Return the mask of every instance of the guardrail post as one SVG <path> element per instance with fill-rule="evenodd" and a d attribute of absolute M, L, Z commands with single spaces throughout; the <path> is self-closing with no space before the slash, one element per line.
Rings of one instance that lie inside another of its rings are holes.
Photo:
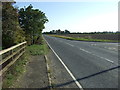
<path fill-rule="evenodd" d="M 13 48 L 11 51 L 11 56 L 13 53 Z M 15 56 L 12 56 L 12 60 L 13 62 L 13 57 Z"/>

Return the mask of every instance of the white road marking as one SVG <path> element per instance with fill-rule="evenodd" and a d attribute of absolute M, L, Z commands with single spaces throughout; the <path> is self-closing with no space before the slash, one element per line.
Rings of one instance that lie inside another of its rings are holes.
<path fill-rule="evenodd" d="M 110 48 L 107 48 L 112 50 L 115 49 L 116 51 L 117 48 L 108 47 Z"/>
<path fill-rule="evenodd" d="M 80 89 L 81 90 L 83 90 L 82 85 L 80 84 L 72 73 L 64 63 L 62 60 L 52 48 L 48 42 L 47 42 L 45 38 L 44 39 L 48 45 L 57 57 L 62 64 L 70 75 L 72 77 L 76 84 Z"/>
<path fill-rule="evenodd" d="M 74 47 L 74 45 L 67 43 L 65 44 L 67 44 L 73 47 Z"/>
<path fill-rule="evenodd" d="M 120 46 L 118 43 L 116 46 Z"/>
<path fill-rule="evenodd" d="M 97 55 L 95 54 L 93 54 L 93 53 L 81 48 L 78 48 L 81 50 L 85 52 L 93 55 L 105 60 L 109 62 L 114 63 L 114 61 L 108 59 Z"/>
<path fill-rule="evenodd" d="M 91 44 L 92 46 L 96 46 L 96 44 Z"/>
<path fill-rule="evenodd" d="M 95 54 L 91 54 L 93 55 L 105 60 L 109 62 L 114 63 L 114 61 L 108 59 L 97 55 Z"/>
<path fill-rule="evenodd" d="M 117 48 L 111 47 L 103 47 L 110 50 L 119 50 Z"/>
<path fill-rule="evenodd" d="M 87 53 L 91 54 L 92 53 L 84 49 L 80 48 L 79 49 Z"/>

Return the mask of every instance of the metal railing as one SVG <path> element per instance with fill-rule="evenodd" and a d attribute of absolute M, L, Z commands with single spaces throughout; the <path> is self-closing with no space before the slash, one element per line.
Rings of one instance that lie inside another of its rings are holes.
<path fill-rule="evenodd" d="M 27 42 L 26 41 L 19 44 L 16 45 L 4 50 L 0 51 L 0 76 L 9 69 L 10 66 L 14 64 L 16 60 L 17 60 L 21 57 L 19 56 L 22 56 L 25 51 L 25 49 Z"/>

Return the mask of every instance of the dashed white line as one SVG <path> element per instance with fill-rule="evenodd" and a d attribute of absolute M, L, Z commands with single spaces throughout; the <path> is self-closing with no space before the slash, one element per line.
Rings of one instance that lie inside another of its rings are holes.
<path fill-rule="evenodd" d="M 99 56 L 95 54 L 91 54 L 93 55 L 105 60 L 109 62 L 114 63 L 113 61 L 103 57 Z"/>
<path fill-rule="evenodd" d="M 73 47 L 74 47 L 74 45 L 67 43 L 65 44 L 67 44 Z"/>
<path fill-rule="evenodd" d="M 114 63 L 114 61 L 108 59 L 97 55 L 95 54 L 93 54 L 93 53 L 81 48 L 78 48 L 81 50 L 85 52 L 93 55 L 105 60 L 109 62 Z"/>
<path fill-rule="evenodd" d="M 118 43 L 116 46 L 120 46 Z"/>
<path fill-rule="evenodd" d="M 80 48 L 79 49 L 87 53 L 91 54 L 92 53 L 84 49 Z"/>
<path fill-rule="evenodd" d="M 96 44 L 91 44 L 92 46 L 96 46 Z"/>
<path fill-rule="evenodd" d="M 114 63 L 114 61 L 112 61 L 106 58 L 104 58 L 106 60 L 112 63 Z M 103 57 L 102 57 L 103 58 Z"/>

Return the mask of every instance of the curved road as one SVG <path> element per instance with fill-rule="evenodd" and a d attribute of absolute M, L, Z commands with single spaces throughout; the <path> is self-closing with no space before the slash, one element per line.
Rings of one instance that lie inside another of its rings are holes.
<path fill-rule="evenodd" d="M 116 43 L 110 43 L 94 42 L 76 41 L 68 40 L 60 38 L 53 37 L 45 35 L 43 36 L 53 49 L 67 66 L 78 81 L 79 81 L 83 88 L 118 88 L 118 67 L 119 69 L 118 62 L 118 46 L 120 46 Z"/>

